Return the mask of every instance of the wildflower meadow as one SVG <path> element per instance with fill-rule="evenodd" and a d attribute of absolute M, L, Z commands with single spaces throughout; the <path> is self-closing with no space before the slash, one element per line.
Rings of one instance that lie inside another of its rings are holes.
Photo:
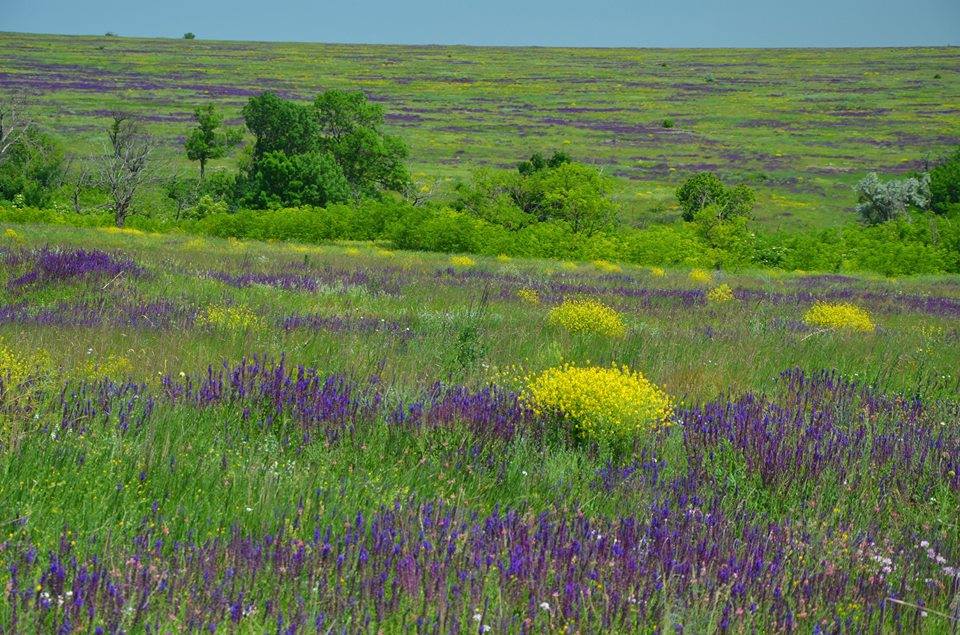
<path fill-rule="evenodd" d="M 8 225 L 0 233 L 0 631 L 116 633 L 126 632 L 443 633 L 955 632 L 960 614 L 960 376 L 960 285 L 954 277 L 887 278 L 757 271 L 740 273 L 408 252 L 359 243 L 321 246 L 247 241 L 56 226 Z"/>

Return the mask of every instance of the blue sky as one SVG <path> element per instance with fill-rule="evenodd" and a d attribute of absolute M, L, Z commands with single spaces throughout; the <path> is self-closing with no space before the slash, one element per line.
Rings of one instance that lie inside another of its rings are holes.
<path fill-rule="evenodd" d="M 440 44 L 605 46 L 657 47 L 724 46 L 865 46 L 960 45 L 960 0 L 471 0 L 381 0 L 377 1 L 325 0 L 0 0 L 0 31 L 95 34 L 112 31 L 122 35 L 177 37 L 190 30 L 207 39 Z"/>

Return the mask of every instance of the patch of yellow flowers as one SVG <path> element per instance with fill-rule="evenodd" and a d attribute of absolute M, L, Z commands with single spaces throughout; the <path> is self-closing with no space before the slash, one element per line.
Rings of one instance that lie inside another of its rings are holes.
<path fill-rule="evenodd" d="M 133 364 L 126 357 L 119 355 L 110 355 L 107 359 L 101 360 L 91 359 L 77 369 L 76 374 L 79 378 L 92 380 L 99 379 L 106 377 L 114 379 L 122 379 L 132 374 L 133 370 Z"/>
<path fill-rule="evenodd" d="M 707 294 L 707 299 L 709 303 L 720 304 L 730 302 L 735 300 L 732 288 L 726 284 L 721 284 L 711 289 Z"/>
<path fill-rule="evenodd" d="M 551 325 L 560 327 L 572 333 L 583 333 L 600 335 L 612 338 L 623 338 L 626 334 L 626 327 L 619 313 L 614 309 L 594 300 L 586 299 L 579 300 L 565 300 L 559 305 L 550 310 L 548 320 Z"/>
<path fill-rule="evenodd" d="M 622 271 L 622 267 L 618 263 L 613 263 L 603 259 L 599 259 L 592 261 L 593 266 L 599 270 L 604 272 L 611 273 L 617 273 Z"/>
<path fill-rule="evenodd" d="M 522 288 L 517 291 L 517 297 L 529 304 L 534 305 L 540 305 L 540 297 L 536 290 L 527 288 Z"/>
<path fill-rule="evenodd" d="M 449 263 L 455 267 L 472 267 L 476 265 L 476 261 L 469 256 L 463 255 L 450 256 Z"/>
<path fill-rule="evenodd" d="M 641 372 L 630 369 L 627 365 L 604 367 L 591 366 L 581 367 L 567 365 L 549 369 L 527 380 L 521 399 L 536 415 L 554 418 L 566 425 L 570 425 L 575 436 L 585 441 L 616 446 L 647 433 L 659 430 L 669 425 L 673 410 L 672 401 L 667 393 L 647 379 Z"/>
<path fill-rule="evenodd" d="M 648 269 L 652 277 L 664 277 L 666 274 L 666 270 L 661 267 L 653 266 Z"/>
<path fill-rule="evenodd" d="M 242 305 L 232 306 L 220 306 L 210 305 L 199 313 L 196 320 L 198 326 L 236 332 L 241 332 L 257 328 L 262 325 L 262 319 L 248 308 Z"/>
<path fill-rule="evenodd" d="M 0 340 L 0 377 L 5 391 L 13 390 L 29 379 L 50 373 L 53 366 L 50 356 L 44 351 L 22 352 L 10 349 Z"/>
<path fill-rule="evenodd" d="M 872 319 L 867 311 L 855 305 L 848 303 L 833 303 L 817 302 L 804 314 L 804 322 L 812 326 L 816 326 L 833 330 L 849 330 L 865 332 L 872 332 L 876 329 Z"/>
<path fill-rule="evenodd" d="M 713 276 L 709 271 L 695 267 L 689 274 L 689 279 L 693 282 L 700 284 L 710 284 L 713 280 Z"/>

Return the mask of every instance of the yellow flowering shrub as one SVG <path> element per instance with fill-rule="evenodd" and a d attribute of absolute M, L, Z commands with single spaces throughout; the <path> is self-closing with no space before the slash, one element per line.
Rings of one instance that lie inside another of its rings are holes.
<path fill-rule="evenodd" d="M 700 284 L 710 284 L 713 280 L 712 274 L 708 271 L 698 268 L 694 268 L 689 275 L 689 279 L 694 282 Z"/>
<path fill-rule="evenodd" d="M 527 303 L 534 305 L 540 305 L 540 299 L 539 295 L 536 290 L 524 288 L 517 291 L 517 296 L 522 300 Z"/>
<path fill-rule="evenodd" d="M 361 254 L 361 250 L 355 247 L 349 247 L 344 250 L 344 254 L 346 255 L 353 256 L 357 256 Z"/>
<path fill-rule="evenodd" d="M 663 277 L 666 275 L 666 271 L 660 267 L 654 266 L 649 268 L 650 274 L 654 277 Z"/>
<path fill-rule="evenodd" d="M 711 289 L 707 294 L 707 298 L 708 302 L 718 304 L 734 301 L 735 299 L 732 288 L 726 284 L 721 284 Z"/>
<path fill-rule="evenodd" d="M 464 255 L 455 255 L 451 256 L 449 260 L 450 264 L 456 267 L 472 267 L 476 265 L 476 261 L 472 258 L 468 256 Z"/>
<path fill-rule="evenodd" d="M 875 330 L 875 326 L 869 313 L 865 310 L 855 305 L 848 303 L 831 303 L 817 302 L 804 314 L 804 322 L 809 325 L 836 330 L 850 330 L 866 332 L 871 332 Z"/>
<path fill-rule="evenodd" d="M 205 240 L 201 238 L 195 238 L 190 240 L 189 240 L 183 244 L 183 248 L 187 250 L 200 251 L 206 250 L 210 248 L 210 244 Z"/>
<path fill-rule="evenodd" d="M 7 228 L 4 232 L 4 237 L 9 240 L 15 243 L 19 243 L 22 240 L 20 236 L 15 230 L 11 228 Z"/>
<path fill-rule="evenodd" d="M 220 306 L 210 305 L 199 313 L 195 321 L 198 326 L 237 332 L 251 330 L 261 326 L 262 320 L 248 308 L 240 305 L 236 306 Z"/>
<path fill-rule="evenodd" d="M 626 333 L 626 327 L 619 313 L 614 309 L 594 300 L 585 299 L 581 300 L 565 300 L 559 305 L 550 310 L 548 318 L 550 324 L 574 333 L 584 333 L 600 335 L 613 338 L 623 338 Z"/>
<path fill-rule="evenodd" d="M 588 442 L 595 442 L 603 445 L 616 446 L 642 435 L 668 426 L 673 412 L 672 401 L 667 393 L 645 378 L 641 372 L 632 370 L 627 365 L 604 367 L 579 367 L 567 364 L 560 367 L 548 369 L 527 380 L 520 399 L 537 415 L 552 418 L 569 427 L 574 436 Z"/>
<path fill-rule="evenodd" d="M 619 264 L 610 262 L 602 259 L 598 259 L 591 262 L 594 266 L 594 267 L 601 271 L 610 273 L 614 273 L 621 272 L 622 268 Z"/>
<path fill-rule="evenodd" d="M 577 263 L 570 261 L 565 261 L 561 263 L 561 268 L 567 270 L 577 270 L 579 267 Z"/>
<path fill-rule="evenodd" d="M 496 260 L 499 262 L 504 263 L 510 262 L 512 260 L 510 256 L 505 254 L 500 254 L 496 256 Z"/>

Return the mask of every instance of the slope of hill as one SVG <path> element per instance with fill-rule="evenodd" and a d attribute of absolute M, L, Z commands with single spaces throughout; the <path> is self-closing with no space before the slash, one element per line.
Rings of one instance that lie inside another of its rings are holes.
<path fill-rule="evenodd" d="M 195 105 L 215 100 L 235 124 L 246 98 L 265 90 L 305 100 L 330 87 L 360 89 L 386 106 L 389 124 L 410 144 L 413 172 L 421 179 L 449 183 L 479 165 L 508 166 L 532 151 L 561 148 L 618 176 L 618 194 L 630 221 L 671 217 L 672 190 L 683 177 L 698 170 L 713 170 L 730 179 L 747 182 L 759 189 L 758 217 L 769 227 L 832 224 L 848 217 L 853 200 L 851 185 L 867 171 L 906 173 L 960 140 L 960 50 L 952 48 L 899 49 L 707 50 L 503 48 L 230 42 L 0 34 L 0 88 L 28 91 L 46 121 L 78 155 L 99 150 L 108 113 L 119 108 L 141 114 L 164 140 L 170 161 L 186 163 L 180 147 Z"/>

